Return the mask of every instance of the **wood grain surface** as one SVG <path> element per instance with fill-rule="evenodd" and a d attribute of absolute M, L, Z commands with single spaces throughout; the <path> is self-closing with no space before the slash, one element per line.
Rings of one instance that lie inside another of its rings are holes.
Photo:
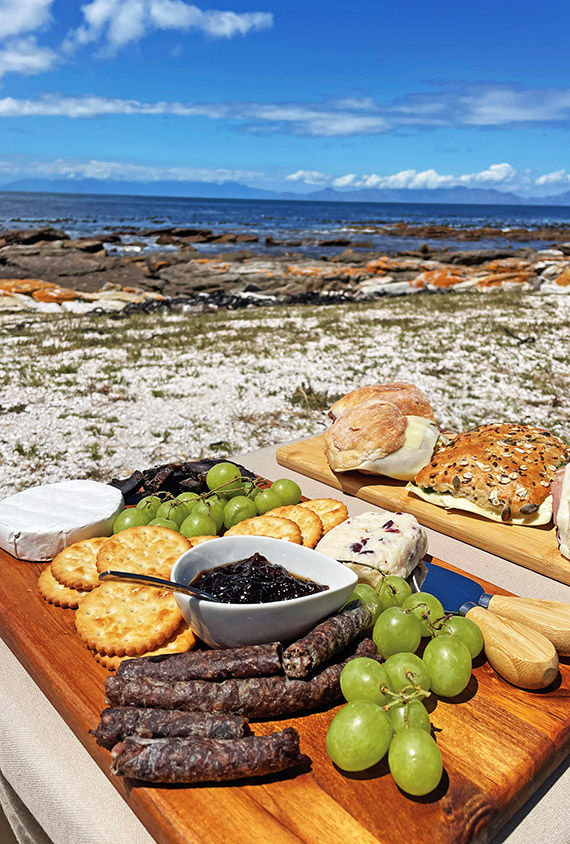
<path fill-rule="evenodd" d="M 284 466 L 377 506 L 392 510 L 401 510 L 415 515 L 419 522 L 426 526 L 564 583 L 570 586 L 570 561 L 560 554 L 555 537 L 555 529 L 552 524 L 536 527 L 498 523 L 473 514 L 457 510 L 450 511 L 425 501 L 407 491 L 405 482 L 356 472 L 334 473 L 330 468 L 323 451 L 323 436 L 284 445 L 276 451 L 277 462 Z"/>
<path fill-rule="evenodd" d="M 43 565 L 21 562 L 0 551 L 3 576 L 0 580 L 0 631 L 3 638 L 145 826 L 160 844 L 267 842 L 273 844 L 295 842 L 345 844 L 424 842 L 428 844 L 486 841 L 521 806 L 570 751 L 570 665 L 562 665 L 561 674 L 548 690 L 536 693 L 522 691 L 504 682 L 482 658 L 476 661 L 471 682 L 463 694 L 451 702 L 435 700 L 431 718 L 446 770 L 436 793 L 424 798 L 409 799 L 396 788 L 384 761 L 371 770 L 359 774 L 343 775 L 332 765 L 325 752 L 325 734 L 336 708 L 279 721 L 254 724 L 254 733 L 265 734 L 290 725 L 299 729 L 302 751 L 312 758 L 310 770 L 232 784 L 185 787 L 144 786 L 109 774 L 110 753 L 98 746 L 87 730 L 95 727 L 104 704 L 104 680 L 109 673 L 96 662 L 75 632 L 73 610 L 64 610 L 45 603 L 35 587 Z M 505 594 L 503 590 L 481 581 L 487 591 Z"/>

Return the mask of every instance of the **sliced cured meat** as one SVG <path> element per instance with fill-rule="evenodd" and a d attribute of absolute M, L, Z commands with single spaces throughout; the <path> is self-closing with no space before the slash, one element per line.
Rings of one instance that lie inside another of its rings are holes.
<path fill-rule="evenodd" d="M 232 739 L 244 736 L 249 731 L 247 718 L 237 715 L 224 715 L 200 712 L 189 712 L 131 707 L 124 708 L 107 708 L 101 714 L 99 724 L 95 730 L 90 731 L 97 739 L 99 744 L 110 749 L 116 744 L 127 737 L 155 738 L 174 737 L 191 737 L 221 739 Z"/>
<path fill-rule="evenodd" d="M 280 642 L 266 644 L 229 649 L 216 649 L 204 651 L 195 651 L 169 655 L 151 656 L 125 661 L 119 666 L 116 676 L 128 679 L 144 676 L 168 681 L 203 680 L 221 680 L 233 677 L 242 678 L 276 674 L 281 671 Z"/>
<path fill-rule="evenodd" d="M 112 773 L 146 781 L 168 783 L 191 783 L 233 780 L 248 777 L 257 777 L 275 773 L 309 761 L 299 752 L 299 737 L 296 729 L 289 728 L 268 736 L 251 736 L 232 740 L 168 738 L 158 739 L 128 738 L 115 746 L 112 752 L 113 760 Z"/>
<path fill-rule="evenodd" d="M 283 653 L 282 661 L 284 672 L 288 678 L 305 678 L 319 666 L 343 650 L 355 639 L 368 629 L 373 624 L 373 613 L 369 607 L 361 605 L 351 608 L 347 608 L 319 624 L 306 636 L 290 645 Z"/>

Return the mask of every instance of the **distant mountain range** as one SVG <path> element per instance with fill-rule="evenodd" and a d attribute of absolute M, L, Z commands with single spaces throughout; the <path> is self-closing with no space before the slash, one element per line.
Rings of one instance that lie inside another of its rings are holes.
<path fill-rule="evenodd" d="M 191 198 L 258 199 L 275 200 L 398 203 L 472 204 L 501 205 L 570 205 L 570 190 L 561 194 L 544 197 L 522 197 L 514 193 L 488 189 L 457 187 L 433 189 L 366 189 L 339 191 L 332 188 L 327 188 L 310 193 L 276 192 L 255 188 L 235 182 L 216 183 L 169 181 L 142 182 L 138 181 L 106 181 L 95 179 L 45 179 L 25 178 L 0 186 L 0 191 L 13 191 L 47 193 L 148 196 Z"/>

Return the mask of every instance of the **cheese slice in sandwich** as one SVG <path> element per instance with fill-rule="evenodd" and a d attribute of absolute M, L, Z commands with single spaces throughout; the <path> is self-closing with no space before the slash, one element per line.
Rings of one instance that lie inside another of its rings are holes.
<path fill-rule="evenodd" d="M 358 405 L 348 410 L 339 417 L 325 434 L 325 455 L 333 471 L 359 470 L 370 474 L 383 475 L 402 480 L 411 480 L 430 459 L 440 434 L 438 427 L 426 418 L 412 415 L 406 416 L 392 403 L 380 401 L 370 401 Z"/>
<path fill-rule="evenodd" d="M 425 500 L 442 507 L 465 510 L 495 521 L 536 526 L 548 523 L 552 517 L 552 504 L 551 485 L 554 480 L 557 466 L 570 460 L 570 448 L 558 438 L 540 428 L 512 423 L 479 426 L 473 430 L 456 435 L 450 442 L 437 450 L 430 462 L 416 475 L 415 484 L 408 485 L 409 490 Z"/>

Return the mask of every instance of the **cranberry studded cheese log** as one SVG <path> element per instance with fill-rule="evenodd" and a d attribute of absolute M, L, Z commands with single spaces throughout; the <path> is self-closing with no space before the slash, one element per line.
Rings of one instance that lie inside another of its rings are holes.
<path fill-rule="evenodd" d="M 423 499 L 444 507 L 468 510 L 491 520 L 531 525 L 547 524 L 552 516 L 552 502 L 551 487 L 558 467 L 570 461 L 570 448 L 564 442 L 543 429 L 519 424 L 504 423 L 484 425 L 458 435 L 448 444 L 438 449 L 429 464 L 419 471 L 413 484 L 408 484 L 408 489 Z"/>

